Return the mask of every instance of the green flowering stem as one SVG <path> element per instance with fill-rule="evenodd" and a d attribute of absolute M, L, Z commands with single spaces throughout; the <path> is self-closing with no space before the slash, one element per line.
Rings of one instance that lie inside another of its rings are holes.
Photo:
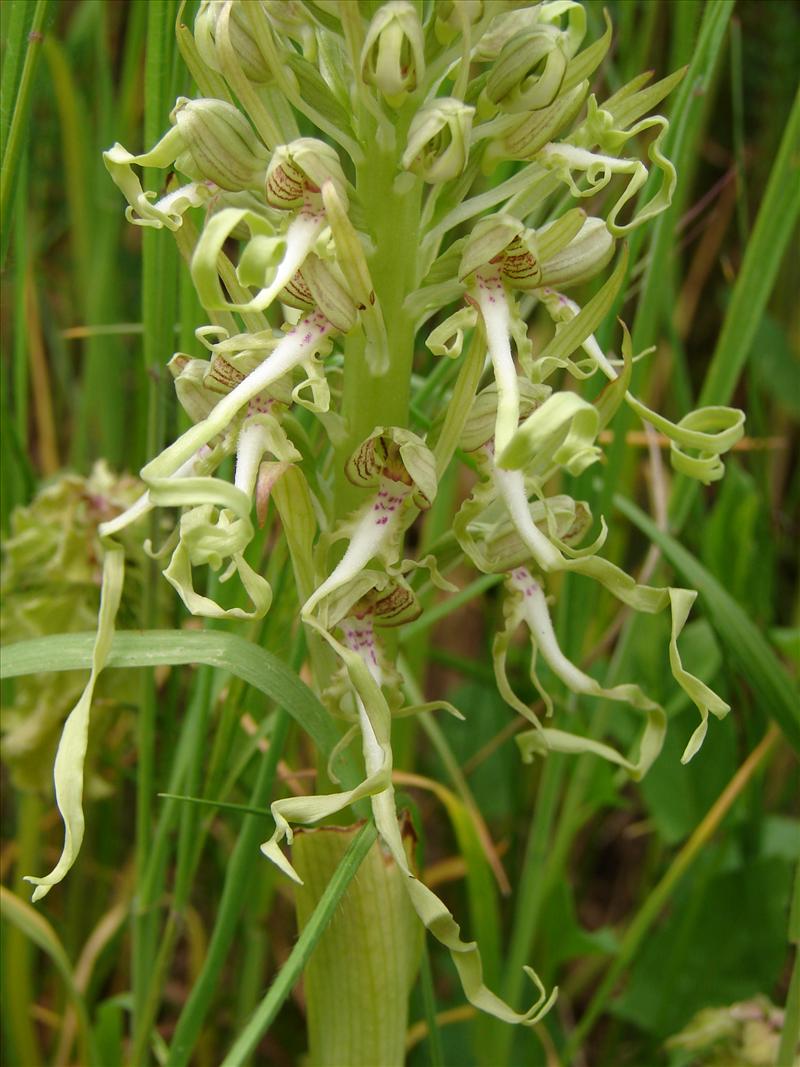
<path fill-rule="evenodd" d="M 346 422 L 346 437 L 337 449 L 337 481 L 335 491 L 335 512 L 338 517 L 344 516 L 362 501 L 364 495 L 351 485 L 344 474 L 345 465 L 354 451 L 373 430 L 377 411 L 384 425 L 403 427 L 408 425 L 411 373 L 414 350 L 415 323 L 412 315 L 404 306 L 405 295 L 418 287 L 418 260 L 422 181 L 409 173 L 395 181 L 400 167 L 399 157 L 405 145 L 404 131 L 398 128 L 396 143 L 370 154 L 369 162 L 357 168 L 356 188 L 365 210 L 367 227 L 374 243 L 374 251 L 368 262 L 376 298 L 390 343 L 390 358 L 384 374 L 376 374 L 363 335 L 356 330 L 345 338 L 345 361 L 342 412 Z"/>

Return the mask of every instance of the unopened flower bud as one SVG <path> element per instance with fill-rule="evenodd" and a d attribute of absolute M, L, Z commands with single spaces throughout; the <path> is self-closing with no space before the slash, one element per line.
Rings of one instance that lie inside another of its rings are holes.
<path fill-rule="evenodd" d="M 424 75 L 425 68 L 424 51 L 424 36 L 416 8 L 406 0 L 392 0 L 378 9 L 369 27 L 361 54 L 361 64 L 362 76 L 367 83 L 375 85 L 392 107 L 400 107 L 408 93 L 414 91 Z"/>
<path fill-rule="evenodd" d="M 407 146 L 402 158 L 402 165 L 432 184 L 448 181 L 464 172 L 468 159 L 473 116 L 475 109 L 454 98 L 440 98 L 432 101 L 417 112 L 410 125 Z"/>
<path fill-rule="evenodd" d="M 441 44 L 448 44 L 463 31 L 464 24 L 473 24 L 482 17 L 484 9 L 483 0 L 440 0 L 435 9 L 435 21 L 434 26 L 437 39 Z"/>
<path fill-rule="evenodd" d="M 489 74 L 485 91 L 487 99 L 504 111 L 516 113 L 545 107 L 553 102 L 561 85 L 567 65 L 567 56 L 563 49 L 561 32 L 550 26 L 537 26 L 509 40 L 500 53 Z"/>
<path fill-rule="evenodd" d="M 271 206 L 284 209 L 297 209 L 307 203 L 310 196 L 318 196 L 325 180 L 332 181 L 341 200 L 347 205 L 346 180 L 336 150 L 325 142 L 312 138 L 300 138 L 287 145 L 278 146 L 273 153 L 266 175 L 266 199 Z"/>
<path fill-rule="evenodd" d="M 229 27 L 230 44 L 246 77 L 257 85 L 271 81 L 271 72 L 256 42 L 248 21 L 247 4 L 233 3 L 230 8 Z M 218 56 L 217 29 L 218 20 L 228 0 L 202 0 L 194 24 L 194 36 L 198 51 L 203 61 L 214 71 L 222 74 L 223 68 Z M 254 17 L 260 17 L 260 12 L 254 11 Z"/>
<path fill-rule="evenodd" d="M 301 271 L 296 272 L 294 277 L 281 293 L 281 299 L 286 303 L 304 310 L 316 307 L 335 328 L 343 333 L 349 332 L 357 321 L 357 310 L 355 302 L 331 269 L 313 253 L 306 258 Z"/>
<path fill-rule="evenodd" d="M 489 174 L 497 162 L 508 160 L 532 161 L 539 151 L 575 119 L 579 113 L 588 90 L 589 82 L 584 81 L 569 92 L 560 95 L 548 106 L 519 116 L 513 115 L 505 116 L 499 121 L 505 124 L 500 132 L 488 144 L 482 163 L 485 172 Z"/>
<path fill-rule="evenodd" d="M 218 99 L 190 99 L 179 97 L 170 117 L 180 134 L 184 145 L 184 150 L 176 159 L 176 168 L 196 180 L 210 181 L 225 190 L 236 191 L 263 188 L 268 155 L 267 151 L 245 117 L 233 105 Z"/>
<path fill-rule="evenodd" d="M 489 27 L 482 35 L 473 52 L 473 58 L 478 61 L 488 61 L 495 60 L 507 43 L 524 32 L 537 25 L 539 21 L 539 5 L 527 6 L 498 14 L 492 20 Z"/>
<path fill-rule="evenodd" d="M 613 255 L 615 242 L 602 219 L 591 217 L 585 221 L 576 235 L 561 251 L 542 264 L 542 277 L 539 285 L 562 288 L 580 283 L 593 277 L 608 264 Z"/>
<path fill-rule="evenodd" d="M 314 21 L 300 0 L 262 0 L 262 5 L 268 18 L 277 30 L 301 44 L 305 52 L 314 50 Z"/>

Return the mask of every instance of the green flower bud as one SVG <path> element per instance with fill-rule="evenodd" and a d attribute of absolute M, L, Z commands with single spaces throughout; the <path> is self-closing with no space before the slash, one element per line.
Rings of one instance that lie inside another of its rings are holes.
<path fill-rule="evenodd" d="M 483 158 L 482 165 L 485 173 L 489 173 L 498 162 L 506 160 L 532 161 L 543 147 L 574 121 L 580 111 L 588 90 L 589 82 L 585 80 L 571 91 L 561 94 L 548 106 L 520 116 L 510 115 L 497 120 L 502 125 L 498 130 L 497 135 L 490 140 Z"/>
<path fill-rule="evenodd" d="M 583 224 L 575 237 L 560 251 L 542 264 L 540 285 L 562 288 L 579 284 L 593 277 L 607 265 L 613 255 L 615 242 L 602 219 L 590 217 Z M 545 233 L 549 227 L 544 227 L 541 232 Z"/>
<path fill-rule="evenodd" d="M 485 90 L 486 98 L 504 111 L 516 113 L 545 107 L 554 101 L 561 85 L 567 65 L 568 58 L 563 48 L 561 32 L 552 26 L 538 26 L 508 40 L 490 71 Z"/>
<path fill-rule="evenodd" d="M 473 52 L 473 58 L 478 61 L 493 61 L 498 57 L 507 43 L 524 32 L 539 24 L 539 5 L 523 7 L 498 14 L 491 22 L 490 26 L 481 37 Z"/>
<path fill-rule="evenodd" d="M 482 17 L 484 9 L 483 0 L 440 0 L 435 9 L 435 17 L 434 28 L 437 39 L 441 44 L 446 45 L 463 32 L 464 24 L 472 24 L 476 22 Z"/>
<path fill-rule="evenodd" d="M 407 146 L 402 158 L 403 167 L 416 173 L 426 181 L 433 184 L 448 181 L 463 173 L 468 161 L 473 116 L 475 109 L 454 98 L 440 98 L 432 101 L 418 111 L 410 125 Z"/>
<path fill-rule="evenodd" d="M 288 144 L 276 147 L 266 172 L 266 198 L 268 203 L 275 207 L 285 209 L 298 209 L 308 202 L 310 197 L 319 195 L 323 183 L 327 180 L 332 181 L 341 200 L 347 207 L 346 180 L 336 150 L 325 142 L 312 138 L 300 138 Z"/>
<path fill-rule="evenodd" d="M 264 84 L 272 80 L 271 72 L 254 38 L 247 16 L 247 5 L 240 3 L 231 3 L 229 30 L 231 46 L 246 77 L 255 84 Z M 217 52 L 217 22 L 228 0 L 202 0 L 194 24 L 194 36 L 199 54 L 208 67 L 219 73 L 224 73 Z"/>
<path fill-rule="evenodd" d="M 267 16 L 277 31 L 300 43 L 309 59 L 315 47 L 314 22 L 307 12 L 303 4 L 297 0 L 262 0 L 262 4 Z"/>
<path fill-rule="evenodd" d="M 176 157 L 176 167 L 191 178 L 212 181 L 222 189 L 236 191 L 262 188 L 266 172 L 267 151 L 245 117 L 232 104 L 216 99 L 191 99 L 179 97 L 170 117 L 180 134 L 184 144 L 184 150 Z"/>
<path fill-rule="evenodd" d="M 415 6 L 405 0 L 392 0 L 379 8 L 369 27 L 361 54 L 361 70 L 364 81 L 377 87 L 391 107 L 399 107 L 409 92 L 414 91 L 424 76 L 425 68 L 423 32 Z"/>

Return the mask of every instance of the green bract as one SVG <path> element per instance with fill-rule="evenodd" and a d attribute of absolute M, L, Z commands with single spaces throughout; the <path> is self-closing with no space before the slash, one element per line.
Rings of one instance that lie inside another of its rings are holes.
<path fill-rule="evenodd" d="M 508 1022 L 534 1025 L 552 1003 L 534 973 L 538 1002 L 520 1013 L 485 988 L 477 944 L 463 941 L 450 911 L 413 871 L 401 836 L 393 792 L 392 718 L 435 706 L 408 701 L 381 626 L 402 627 L 422 610 L 420 575 L 450 591 L 439 571 L 459 561 L 504 578 L 504 621 L 492 648 L 499 692 L 533 727 L 518 738 L 524 761 L 551 751 L 591 753 L 640 778 L 659 753 L 667 724 L 663 708 L 632 681 L 606 688 L 566 659 L 556 640 L 547 605 L 562 572 L 583 575 L 638 612 L 672 614 L 665 660 L 702 717 L 683 754 L 689 760 L 704 739 L 709 713 L 722 717 L 729 707 L 682 665 L 677 642 L 695 595 L 691 590 L 643 585 L 602 556 L 606 523 L 587 544 L 593 516 L 565 479 L 592 468 L 602 477 L 603 432 L 623 403 L 670 439 L 673 467 L 707 484 L 723 475 L 722 455 L 741 437 L 744 415 L 733 409 L 711 406 L 668 421 L 630 392 L 634 355 L 624 327 L 620 361 L 603 352 L 595 336 L 623 291 L 629 267 L 625 246 L 582 307 L 563 292 L 603 273 L 615 255 L 616 241 L 670 206 L 677 174 L 664 152 L 667 118 L 648 114 L 680 79 L 680 73 L 647 87 L 647 75 L 635 79 L 604 102 L 589 94 L 590 79 L 609 48 L 611 29 L 584 47 L 586 13 L 571 0 L 523 6 L 490 0 L 292 3 L 203 0 L 186 51 L 203 98 L 177 100 L 168 132 L 151 151 L 135 156 L 116 143 L 103 158 L 128 203 L 127 217 L 138 225 L 179 230 L 180 245 L 209 324 L 196 333 L 211 359 L 163 352 L 191 425 L 143 467 L 140 499 L 99 528 L 105 551 L 104 583 L 91 676 L 67 721 L 56 758 L 56 797 L 66 828 L 64 852 L 51 875 L 36 881 L 38 898 L 61 879 L 75 860 L 83 835 L 83 770 L 93 689 L 106 660 L 122 590 L 123 549 L 117 535 L 155 506 L 175 509 L 171 532 L 157 552 L 165 576 L 191 615 L 227 619 L 260 618 L 272 599 L 254 536 L 273 499 L 278 518 L 270 536 L 285 536 L 297 588 L 297 625 L 305 627 L 315 688 L 348 726 L 330 756 L 331 780 L 349 740 L 360 737 L 364 772 L 335 793 L 274 799 L 275 831 L 261 849 L 287 876 L 300 878 L 281 844 L 292 844 L 292 824 L 313 825 L 366 800 L 413 912 L 451 954 L 467 997 L 476 1007 Z M 644 717 L 644 731 L 630 753 L 561 728 L 564 707 L 541 687 L 537 659 L 573 694 L 627 703 Z M 436 498 L 441 477 L 466 454 L 478 478 L 442 540 L 450 554 L 412 558 L 405 534 Z M 411 375 L 420 327 L 429 321 L 427 346 L 458 364 L 432 425 L 413 394 L 428 398 L 429 383 Z M 506 654 L 519 628 L 528 631 L 532 679 L 548 710 L 544 725 L 510 686 Z M 143 190 L 133 166 L 179 170 L 189 181 L 160 197 Z M 226 608 L 198 586 L 200 567 L 233 581 L 240 597 Z M 581 381 L 599 374 L 605 390 L 581 394 Z M 638 157 L 635 141 L 648 132 L 647 163 Z M 486 177 L 502 164 L 504 180 L 487 188 Z"/>

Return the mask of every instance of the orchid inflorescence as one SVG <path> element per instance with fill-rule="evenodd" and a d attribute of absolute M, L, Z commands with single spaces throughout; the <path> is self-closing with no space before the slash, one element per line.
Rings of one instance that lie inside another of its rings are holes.
<path fill-rule="evenodd" d="M 36 883 L 35 898 L 45 895 L 73 864 L 83 836 L 82 783 L 92 689 L 107 657 L 123 579 L 123 554 L 115 535 L 156 507 L 179 508 L 178 524 L 160 550 L 165 575 L 193 616 L 258 619 L 270 608 L 271 590 L 246 553 L 272 498 L 289 546 L 318 689 L 333 713 L 350 721 L 341 746 L 360 736 L 366 773 L 361 783 L 330 795 L 293 797 L 272 804 L 276 830 L 261 850 L 290 877 L 298 877 L 280 844 L 292 841 L 292 825 L 314 823 L 368 797 L 382 842 L 405 875 L 410 901 L 425 926 L 450 950 L 469 1001 L 502 1020 L 534 1024 L 552 1003 L 533 971 L 540 999 L 521 1015 L 484 987 L 477 945 L 464 942 L 449 910 L 413 873 L 401 838 L 392 787 L 391 719 L 420 710 L 409 706 L 379 630 L 405 623 L 421 611 L 414 585 L 422 571 L 441 589 L 455 589 L 441 574 L 436 551 L 417 561 L 405 558 L 404 534 L 435 499 L 438 483 L 451 463 L 469 462 L 479 477 L 451 525 L 461 555 L 482 572 L 505 576 L 504 626 L 493 642 L 498 691 L 531 725 L 518 739 L 524 760 L 552 751 L 594 753 L 640 778 L 660 752 L 666 727 L 665 710 L 633 683 L 605 688 L 567 659 L 558 645 L 547 600 L 551 576 L 567 571 L 591 578 L 637 612 L 672 612 L 668 658 L 674 678 L 696 705 L 702 718 L 683 755 L 687 761 L 703 742 L 709 713 L 721 718 L 729 706 L 683 667 L 677 641 L 696 593 L 643 585 L 600 555 L 607 529 L 584 545 L 593 521 L 588 505 L 552 488 L 561 472 L 577 475 L 601 458 L 600 436 L 623 403 L 670 439 L 673 468 L 706 484 L 722 476 L 721 456 L 742 435 L 743 413 L 723 407 L 700 409 L 674 423 L 651 411 L 630 391 L 633 350 L 624 326 L 620 360 L 605 353 L 594 336 L 623 288 L 627 253 L 622 245 L 615 269 L 582 308 L 564 293 L 610 265 L 620 238 L 670 206 L 676 173 L 662 149 L 668 121 L 650 113 L 680 81 L 683 71 L 654 83 L 642 74 L 600 104 L 589 86 L 611 43 L 611 27 L 585 47 L 586 13 L 574 0 L 520 6 L 501 0 L 365 3 L 348 0 L 203 0 L 192 31 L 178 24 L 179 46 L 202 96 L 177 100 L 166 135 L 151 149 L 135 156 L 117 143 L 103 155 L 109 173 L 126 198 L 131 224 L 173 230 L 210 323 L 196 332 L 210 358 L 173 355 L 169 367 L 191 426 L 141 470 L 146 492 L 132 507 L 100 528 L 105 554 L 103 592 L 91 679 L 65 726 L 55 765 L 56 793 L 67 835 L 56 869 Z M 513 690 L 506 673 L 506 652 L 520 626 L 528 632 L 534 681 L 551 718 L 555 707 L 534 670 L 539 656 L 572 693 L 624 702 L 644 715 L 644 729 L 632 752 L 544 724 Z M 409 429 L 415 338 L 425 329 L 430 353 L 460 363 L 445 410 L 432 424 Z M 196 589 L 196 571 L 204 567 L 240 580 L 250 606 L 226 608 Z M 554 326 L 549 343 L 536 352 L 527 328 L 532 308 L 539 307 Z M 174 170 L 162 196 L 143 190 L 136 167 Z M 593 403 L 571 386 L 599 374 L 608 384 Z M 634 147 L 646 133 L 648 166 Z M 227 458 L 234 459 L 233 481 L 220 473 Z M 298 434 L 298 412 L 311 430 Z"/>

